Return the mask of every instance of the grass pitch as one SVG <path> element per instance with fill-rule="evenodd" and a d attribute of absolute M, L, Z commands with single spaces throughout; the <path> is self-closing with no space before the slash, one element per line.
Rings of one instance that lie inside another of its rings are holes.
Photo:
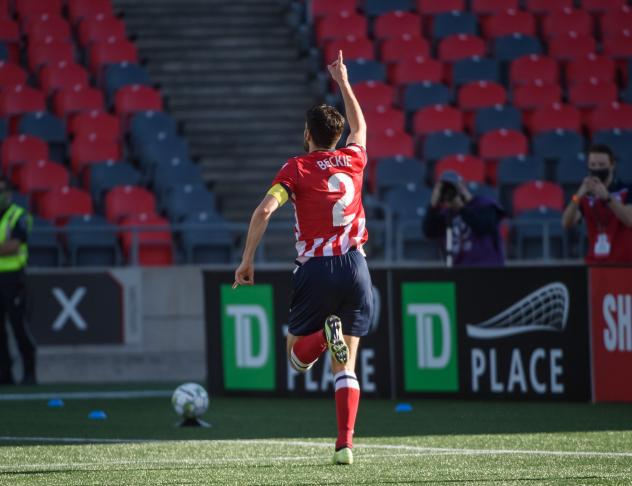
<path fill-rule="evenodd" d="M 111 399 L 66 399 L 64 408 L 47 408 L 47 400 L 2 401 L 0 396 L 0 485 L 116 485 L 237 484 L 241 485 L 378 484 L 632 484 L 632 404 L 567 404 L 443 401 L 413 401 L 412 413 L 395 413 L 393 401 L 363 400 L 356 429 L 355 464 L 351 466 L 331 466 L 335 433 L 335 410 L 333 400 L 253 399 L 213 399 L 206 418 L 214 427 L 207 429 L 182 429 L 175 427 L 177 419 L 167 398 Z M 0 393 L 57 391 L 63 388 L 39 387 L 35 389 L 2 389 Z M 105 421 L 88 420 L 90 410 L 103 409 L 109 417 Z"/>

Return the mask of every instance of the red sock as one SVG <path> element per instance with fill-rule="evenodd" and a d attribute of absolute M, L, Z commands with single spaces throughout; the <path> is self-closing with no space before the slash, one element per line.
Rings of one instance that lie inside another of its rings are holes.
<path fill-rule="evenodd" d="M 327 344 L 324 331 L 320 330 L 310 335 L 299 337 L 292 348 L 290 358 L 295 366 L 299 369 L 307 371 L 327 348 Z"/>
<path fill-rule="evenodd" d="M 360 394 L 360 390 L 358 381 L 354 372 L 350 371 L 343 371 L 335 374 L 335 395 L 337 416 L 338 432 L 338 437 L 335 446 L 337 450 L 346 447 L 352 448 L 352 444 L 355 424 L 359 404 Z"/>

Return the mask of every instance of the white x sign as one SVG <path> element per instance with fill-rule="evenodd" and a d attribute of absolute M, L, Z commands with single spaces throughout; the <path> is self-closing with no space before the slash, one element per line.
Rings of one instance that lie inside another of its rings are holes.
<path fill-rule="evenodd" d="M 57 287 L 53 287 L 52 293 L 62 307 L 62 310 L 52 325 L 52 329 L 55 331 L 60 331 L 65 325 L 68 320 L 72 321 L 78 329 L 83 331 L 87 330 L 87 324 L 78 311 L 77 307 L 86 293 L 86 287 L 78 287 L 73 293 L 69 300 L 63 290 Z"/>

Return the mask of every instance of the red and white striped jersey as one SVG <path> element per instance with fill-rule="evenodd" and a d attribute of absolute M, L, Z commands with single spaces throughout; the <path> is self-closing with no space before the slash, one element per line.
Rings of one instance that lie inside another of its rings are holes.
<path fill-rule="evenodd" d="M 273 185 L 280 184 L 286 189 L 294 206 L 296 221 L 295 232 L 298 257 L 329 256 L 346 254 L 350 248 L 355 247 L 362 252 L 362 245 L 369 239 L 365 224 L 365 214 L 362 202 L 363 173 L 367 163 L 366 148 L 356 144 L 351 144 L 346 147 L 335 151 L 316 151 L 289 159 L 281 169 L 273 181 Z"/>

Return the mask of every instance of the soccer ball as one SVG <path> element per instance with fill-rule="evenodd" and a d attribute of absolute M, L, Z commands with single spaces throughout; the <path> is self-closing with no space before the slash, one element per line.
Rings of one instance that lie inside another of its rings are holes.
<path fill-rule="evenodd" d="M 193 418 L 197 418 L 203 415 L 206 411 L 208 407 L 208 395 L 206 391 L 201 385 L 194 383 L 186 383 L 177 387 L 172 396 L 171 402 L 176 413 L 186 419 Z"/>

